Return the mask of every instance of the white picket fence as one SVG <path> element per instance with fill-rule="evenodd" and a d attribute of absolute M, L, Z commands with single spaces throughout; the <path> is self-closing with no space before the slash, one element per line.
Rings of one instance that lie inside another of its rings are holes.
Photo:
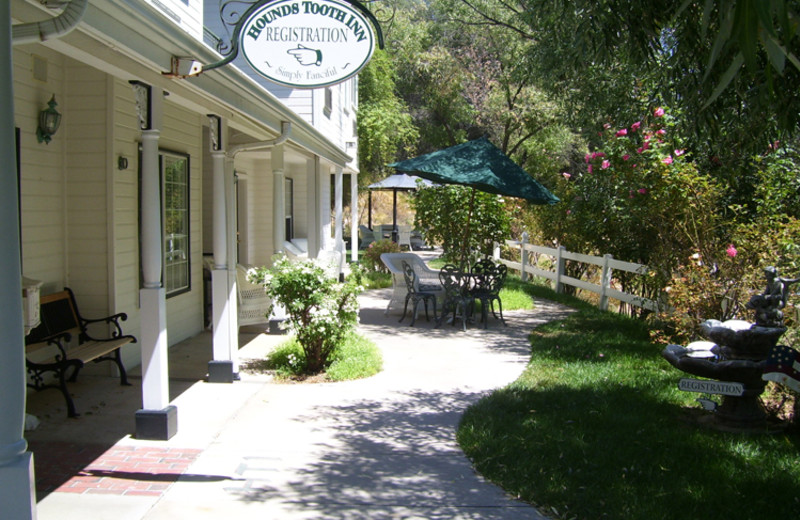
<path fill-rule="evenodd" d="M 599 307 L 605 311 L 608 307 L 608 300 L 612 298 L 635 306 L 654 311 L 658 310 L 658 302 L 646 298 L 617 290 L 612 286 L 613 270 L 630 272 L 645 275 L 648 269 L 645 265 L 617 260 L 609 254 L 599 257 L 567 251 L 563 246 L 556 248 L 545 247 L 528 243 L 527 233 L 523 233 L 522 241 L 508 240 L 504 243 L 510 247 L 521 251 L 521 262 L 514 262 L 500 258 L 500 247 L 494 249 L 494 259 L 503 263 L 510 269 L 520 271 L 523 281 L 531 275 L 548 279 L 554 282 L 555 290 L 562 294 L 565 284 L 596 293 L 600 295 Z M 602 268 L 598 284 L 568 276 L 564 273 L 566 260 L 594 265 Z M 555 270 L 540 269 L 539 255 L 547 255 L 552 257 Z"/>

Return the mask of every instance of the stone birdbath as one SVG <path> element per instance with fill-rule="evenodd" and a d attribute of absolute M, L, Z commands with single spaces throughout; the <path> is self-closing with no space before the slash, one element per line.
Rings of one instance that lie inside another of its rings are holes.
<path fill-rule="evenodd" d="M 711 319 L 701 323 L 701 333 L 707 340 L 694 342 L 685 346 L 669 345 L 662 352 L 662 356 L 674 367 L 684 372 L 704 379 L 681 379 L 679 386 L 680 390 L 721 395 L 722 399 L 720 405 L 708 399 L 697 399 L 713 412 L 708 418 L 709 422 L 718 429 L 741 432 L 760 432 L 769 431 L 767 416 L 759 398 L 767 383 L 762 377 L 769 352 L 777 343 L 786 330 L 783 324 L 783 314 L 781 309 L 785 306 L 789 285 L 800 279 L 787 279 L 779 277 L 775 268 L 766 268 L 767 287 L 763 293 L 752 297 L 746 306 L 755 312 L 755 323 L 739 320 L 720 321 Z"/>

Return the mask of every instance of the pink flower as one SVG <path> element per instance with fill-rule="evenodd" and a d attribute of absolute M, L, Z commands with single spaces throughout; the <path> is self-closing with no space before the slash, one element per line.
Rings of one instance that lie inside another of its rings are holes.
<path fill-rule="evenodd" d="M 620 137 L 628 135 L 626 134 L 628 133 L 626 128 L 623 128 L 616 132 L 616 137 Z"/>
<path fill-rule="evenodd" d="M 667 132 L 663 129 L 660 129 L 655 133 L 660 136 L 664 136 L 666 133 Z"/>
<path fill-rule="evenodd" d="M 726 250 L 727 255 L 732 258 L 736 256 L 738 252 L 736 249 L 733 244 L 730 244 L 728 248 Z"/>
<path fill-rule="evenodd" d="M 663 108 L 659 107 L 654 112 L 654 116 L 656 117 L 660 117 L 664 116 L 665 112 Z"/>
<path fill-rule="evenodd" d="M 639 129 L 641 125 L 641 121 L 637 121 L 631 125 L 631 130 L 635 132 Z"/>
<path fill-rule="evenodd" d="M 626 154 L 622 157 L 624 161 L 625 161 L 629 160 L 630 156 L 629 154 Z"/>
<path fill-rule="evenodd" d="M 601 158 L 605 157 L 605 154 L 602 152 L 594 152 L 592 155 L 592 159 L 597 158 Z"/>
<path fill-rule="evenodd" d="M 587 153 L 585 156 L 585 162 L 588 164 L 592 157 L 591 155 Z"/>
<path fill-rule="evenodd" d="M 643 195 L 647 194 L 647 189 L 643 188 L 641 188 L 637 190 L 639 194 Z"/>
<path fill-rule="evenodd" d="M 604 129 L 608 129 L 611 128 L 611 124 L 609 123 L 605 123 L 603 126 Z"/>
<path fill-rule="evenodd" d="M 601 165 L 602 170 L 603 169 L 606 169 L 610 167 L 610 161 L 606 160 L 604 160 Z"/>
<path fill-rule="evenodd" d="M 673 159 L 672 156 L 668 156 L 660 161 L 663 163 L 668 165 L 673 163 Z"/>
<path fill-rule="evenodd" d="M 685 152 L 686 151 L 681 149 L 678 149 L 674 150 L 674 155 L 678 157 L 683 155 Z"/>
<path fill-rule="evenodd" d="M 649 149 L 650 147 L 649 141 L 645 141 L 643 144 L 643 146 L 637 149 L 638 153 L 640 153 L 640 154 L 644 151 Z"/>
<path fill-rule="evenodd" d="M 593 167 L 590 163 L 590 165 L 588 165 L 588 173 L 593 173 Z"/>
<path fill-rule="evenodd" d="M 571 174 L 570 174 L 567 172 L 563 172 L 562 175 L 565 179 L 569 180 L 571 178 Z"/>
<path fill-rule="evenodd" d="M 570 209 L 567 209 L 566 214 L 569 215 L 572 213 Z"/>

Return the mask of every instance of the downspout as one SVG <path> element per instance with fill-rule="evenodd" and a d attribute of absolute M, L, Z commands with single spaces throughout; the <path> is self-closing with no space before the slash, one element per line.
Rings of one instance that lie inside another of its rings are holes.
<path fill-rule="evenodd" d="M 83 17 L 88 6 L 88 0 L 71 0 L 60 15 L 45 21 L 28 23 L 16 25 L 12 27 L 12 45 L 31 43 L 36 43 L 64 36 L 70 32 L 76 27 Z"/>
<path fill-rule="evenodd" d="M 241 151 L 250 151 L 271 148 L 287 141 L 291 134 L 291 122 L 281 121 L 281 134 L 276 138 L 268 141 L 256 142 L 230 146 L 227 155 L 232 158 Z"/>

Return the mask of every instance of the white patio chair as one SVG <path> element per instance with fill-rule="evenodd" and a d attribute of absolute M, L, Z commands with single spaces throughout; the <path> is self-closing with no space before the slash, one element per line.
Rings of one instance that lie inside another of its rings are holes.
<path fill-rule="evenodd" d="M 237 286 L 238 302 L 237 300 L 238 328 L 246 325 L 265 324 L 269 324 L 270 320 L 268 314 L 271 300 L 267 297 L 264 286 L 250 283 L 247 278 L 247 268 L 239 264 L 237 267 Z"/>
<path fill-rule="evenodd" d="M 403 252 L 399 253 L 385 253 L 381 254 L 381 259 L 391 274 L 393 283 L 393 292 L 384 314 L 388 314 L 390 310 L 393 306 L 400 306 L 404 304 L 407 293 L 407 289 L 402 264 L 403 261 L 407 262 L 412 268 L 417 275 L 418 283 L 423 291 L 436 293 L 437 300 L 442 300 L 444 295 L 444 290 L 439 280 L 438 271 L 429 268 L 419 256 L 411 252 Z"/>
<path fill-rule="evenodd" d="M 413 251 L 411 243 L 411 230 L 410 226 L 399 226 L 398 233 L 398 246 L 402 249 L 405 245 L 409 251 Z"/>

